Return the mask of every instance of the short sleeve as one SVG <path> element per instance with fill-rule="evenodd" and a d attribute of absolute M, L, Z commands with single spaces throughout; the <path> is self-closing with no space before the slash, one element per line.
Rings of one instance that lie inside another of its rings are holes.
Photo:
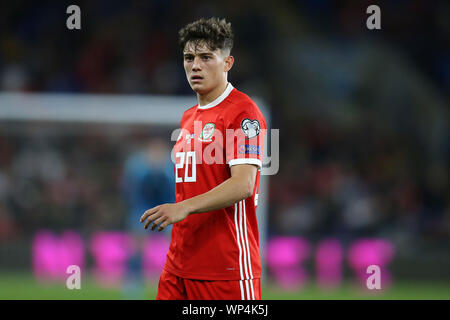
<path fill-rule="evenodd" d="M 243 164 L 252 164 L 256 165 L 261 169 L 262 167 L 264 140 L 267 129 L 264 117 L 257 106 L 249 103 L 248 106 L 241 108 L 236 112 L 228 117 L 228 122 L 226 131 L 226 160 L 230 167 L 234 165 Z"/>

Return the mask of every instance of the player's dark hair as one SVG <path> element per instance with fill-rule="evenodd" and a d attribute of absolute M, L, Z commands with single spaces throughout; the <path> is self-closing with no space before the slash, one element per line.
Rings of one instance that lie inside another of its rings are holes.
<path fill-rule="evenodd" d="M 222 50 L 227 49 L 231 51 L 233 44 L 234 37 L 231 24 L 224 19 L 220 19 L 215 17 L 208 19 L 202 18 L 183 27 L 179 32 L 179 45 L 183 51 L 188 42 L 193 42 L 197 45 L 203 42 L 212 50 L 220 49 Z"/>

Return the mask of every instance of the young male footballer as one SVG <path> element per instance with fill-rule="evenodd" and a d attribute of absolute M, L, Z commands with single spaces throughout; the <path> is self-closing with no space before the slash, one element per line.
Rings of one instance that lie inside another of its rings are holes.
<path fill-rule="evenodd" d="M 179 41 L 183 52 L 184 68 L 188 82 L 197 95 L 198 104 L 185 111 L 181 120 L 181 130 L 173 151 L 175 166 L 175 185 L 176 203 L 166 203 L 147 210 L 140 219 L 147 229 L 153 222 L 152 231 L 158 226 L 159 232 L 172 223 L 171 243 L 158 286 L 157 299 L 208 300 L 250 300 L 261 299 L 260 279 L 261 275 L 261 265 L 259 249 L 259 238 L 256 213 L 264 137 L 267 129 L 265 119 L 258 107 L 248 96 L 235 88 L 227 81 L 227 76 L 234 63 L 234 58 L 230 54 L 233 44 L 233 34 L 230 23 L 223 19 L 212 18 L 199 20 L 187 25 L 179 31 Z"/>

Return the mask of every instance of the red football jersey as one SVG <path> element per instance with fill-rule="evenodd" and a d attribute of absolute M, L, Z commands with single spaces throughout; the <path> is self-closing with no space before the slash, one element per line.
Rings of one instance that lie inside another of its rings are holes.
<path fill-rule="evenodd" d="M 229 82 L 223 94 L 210 104 L 203 106 L 196 105 L 185 112 L 181 121 L 181 131 L 173 151 L 176 184 L 175 189 L 177 202 L 205 193 L 231 177 L 230 166 L 241 164 L 254 164 L 259 166 L 252 196 L 229 207 L 209 212 L 191 214 L 183 220 L 173 225 L 170 245 L 164 269 L 182 278 L 209 280 L 246 280 L 261 277 L 261 265 L 259 249 L 259 237 L 256 213 L 260 175 L 262 163 L 264 137 L 267 129 L 265 120 L 257 105 L 245 94 L 234 88 Z M 240 286 L 248 286 L 251 281 L 242 281 Z"/>

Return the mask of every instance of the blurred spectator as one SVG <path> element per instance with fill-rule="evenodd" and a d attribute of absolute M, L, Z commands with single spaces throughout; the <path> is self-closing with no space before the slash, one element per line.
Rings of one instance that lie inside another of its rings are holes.
<path fill-rule="evenodd" d="M 141 224 L 139 220 L 145 211 L 163 203 L 171 203 L 175 202 L 175 181 L 173 164 L 171 160 L 169 147 L 166 141 L 161 138 L 153 138 L 147 143 L 143 149 L 130 154 L 125 163 L 122 181 L 122 187 L 124 198 L 128 208 L 127 217 L 127 228 L 129 232 L 134 238 L 136 249 L 128 264 L 128 270 L 124 290 L 126 298 L 138 299 L 143 297 L 144 283 L 142 268 L 142 258 L 146 237 L 152 235 L 152 231 L 144 229 L 144 224 Z M 170 239 L 171 225 L 162 232 L 167 234 Z"/>

